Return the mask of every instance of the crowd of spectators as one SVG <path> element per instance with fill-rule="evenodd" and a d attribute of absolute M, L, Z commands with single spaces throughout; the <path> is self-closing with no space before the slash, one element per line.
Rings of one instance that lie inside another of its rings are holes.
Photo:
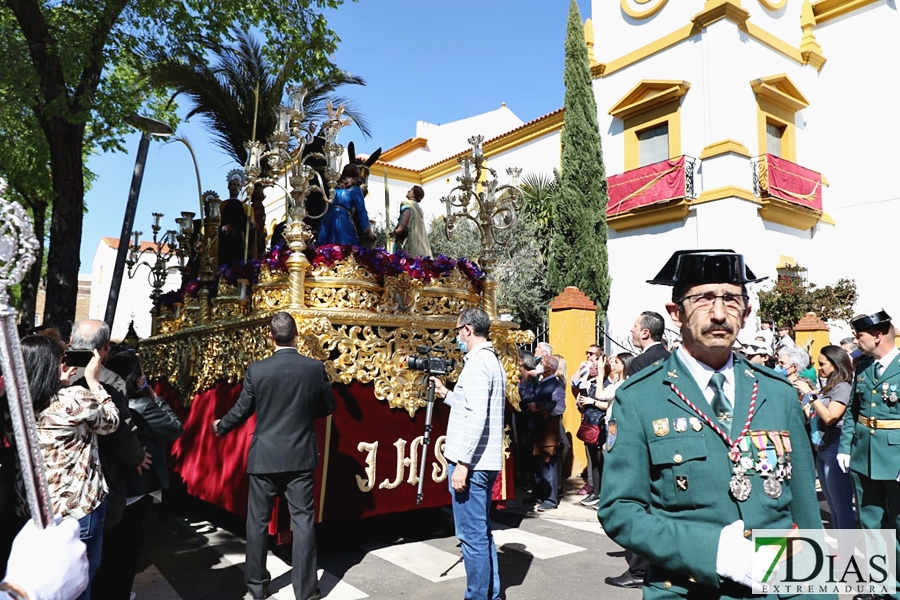
<path fill-rule="evenodd" d="M 131 590 L 143 538 L 144 518 L 151 504 L 161 500 L 161 490 L 167 488 L 166 445 L 181 436 L 182 426 L 174 411 L 148 387 L 138 355 L 125 347 L 112 351 L 108 326 L 100 320 L 86 320 L 75 323 L 68 345 L 53 328 L 21 338 L 24 365 L 33 406 L 38 444 L 47 482 L 52 511 L 58 518 L 77 520 L 79 536 L 84 545 L 88 568 L 86 585 L 66 598 L 114 600 L 131 600 L 134 596 Z M 14 443 L 3 382 L 0 378 L 0 402 L 4 415 L 1 445 L 4 449 L 3 469 L 0 473 L 0 561 L 6 564 L 13 540 L 31 516 L 24 501 L 24 476 L 16 467 Z"/>

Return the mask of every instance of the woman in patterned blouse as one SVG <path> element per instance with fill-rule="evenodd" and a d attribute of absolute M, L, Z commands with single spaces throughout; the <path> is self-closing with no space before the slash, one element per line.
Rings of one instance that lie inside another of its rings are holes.
<path fill-rule="evenodd" d="M 97 350 L 83 373 L 90 389 L 77 386 L 63 387 L 75 370 L 65 365 L 60 347 L 56 341 L 46 337 L 35 335 L 22 338 L 21 346 L 35 414 L 37 434 L 48 484 L 48 489 L 54 514 L 78 519 L 81 526 L 81 538 L 86 545 L 91 579 L 99 564 L 108 488 L 102 473 L 98 452 L 97 436 L 111 433 L 119 427 L 119 412 L 99 381 L 100 358 Z M 90 599 L 90 584 L 79 599 Z"/>

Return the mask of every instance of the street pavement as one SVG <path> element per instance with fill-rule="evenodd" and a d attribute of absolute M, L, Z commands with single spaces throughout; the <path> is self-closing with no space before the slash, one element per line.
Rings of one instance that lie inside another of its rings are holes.
<path fill-rule="evenodd" d="M 465 593 L 465 574 L 459 543 L 453 534 L 449 510 L 430 509 L 343 523 L 325 523 L 318 525 L 319 573 L 321 594 L 330 600 L 387 599 L 461 599 Z M 558 509 L 537 514 L 517 500 L 491 514 L 498 553 L 503 595 L 507 600 L 602 596 L 611 600 L 638 600 L 641 591 L 614 588 L 603 583 L 605 576 L 618 575 L 625 569 L 622 549 L 606 536 L 596 517 L 596 510 L 580 506 L 581 497 L 573 492 L 583 483 L 574 477 L 565 483 L 568 490 Z M 244 553 L 243 521 L 198 502 L 179 502 L 163 511 L 161 506 L 149 518 L 144 551 L 134 586 L 137 600 L 225 600 L 242 598 L 245 592 L 243 581 Z M 270 544 L 268 567 L 273 579 L 269 591 L 275 599 L 294 599 L 290 578 L 290 546 L 277 546 Z"/>
<path fill-rule="evenodd" d="M 458 540 L 454 537 L 449 509 L 429 509 L 339 523 L 322 523 L 317 526 L 320 589 L 323 597 L 332 600 L 388 599 L 457 600 L 465 595 L 465 573 Z M 617 588 L 604 584 L 604 577 L 622 574 L 626 566 L 622 549 L 606 536 L 596 517 L 596 510 L 580 506 L 581 497 L 574 492 L 583 485 L 581 478 L 570 478 L 558 509 L 537 514 L 517 499 L 491 514 L 501 576 L 502 596 L 508 600 L 537 600 L 561 598 L 602 598 L 610 600 L 640 600 L 642 590 Z M 143 555 L 134 586 L 137 600 L 236 600 L 244 597 L 244 521 L 205 503 L 183 499 L 158 506 L 148 519 Z M 278 600 L 294 600 L 290 579 L 290 547 L 271 544 L 267 565 L 272 577 L 270 596 Z M 690 552 L 692 540 L 684 540 L 684 552 Z M 822 500 L 823 516 L 827 519 L 827 508 Z"/>

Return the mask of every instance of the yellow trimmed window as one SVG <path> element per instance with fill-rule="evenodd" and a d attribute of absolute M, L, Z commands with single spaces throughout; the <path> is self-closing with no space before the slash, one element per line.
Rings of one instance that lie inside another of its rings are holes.
<path fill-rule="evenodd" d="M 608 114 L 623 121 L 625 150 L 624 159 L 624 170 L 626 171 L 681 155 L 681 122 L 680 115 L 681 99 L 691 87 L 687 81 L 659 80 L 643 80 L 631 90 L 609 110 Z"/>
<path fill-rule="evenodd" d="M 796 163 L 796 113 L 810 104 L 785 73 L 752 80 L 750 84 L 756 96 L 757 104 L 758 136 L 759 154 L 770 154 Z"/>

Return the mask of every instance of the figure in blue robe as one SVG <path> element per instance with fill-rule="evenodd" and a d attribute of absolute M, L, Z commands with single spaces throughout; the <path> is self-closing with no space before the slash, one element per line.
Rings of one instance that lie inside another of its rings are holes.
<path fill-rule="evenodd" d="M 375 239 L 371 229 L 365 205 L 358 168 L 355 164 L 349 164 L 345 166 L 335 192 L 334 200 L 321 221 L 318 236 L 316 242 L 319 246 L 330 244 L 357 245 L 369 243 Z"/>

